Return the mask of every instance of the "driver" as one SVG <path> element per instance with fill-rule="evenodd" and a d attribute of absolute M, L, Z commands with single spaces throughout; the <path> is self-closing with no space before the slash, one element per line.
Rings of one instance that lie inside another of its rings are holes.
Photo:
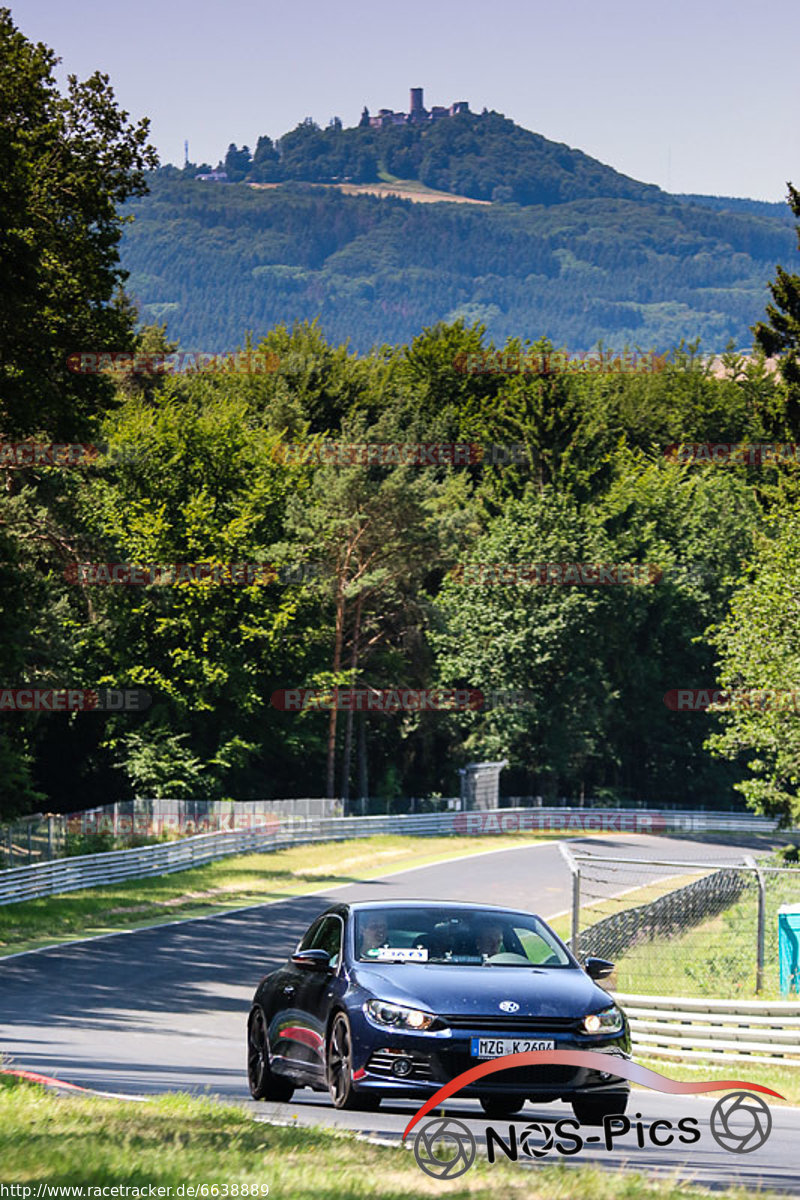
<path fill-rule="evenodd" d="M 375 950 L 386 944 L 387 940 L 388 928 L 386 918 L 378 913 L 367 913 L 361 923 L 358 950 L 358 956 L 363 958 L 369 950 Z"/>
<path fill-rule="evenodd" d="M 491 957 L 499 953 L 503 938 L 503 931 L 501 923 L 495 919 L 490 919 L 479 926 L 476 937 L 476 946 L 478 953 L 485 957 Z"/>

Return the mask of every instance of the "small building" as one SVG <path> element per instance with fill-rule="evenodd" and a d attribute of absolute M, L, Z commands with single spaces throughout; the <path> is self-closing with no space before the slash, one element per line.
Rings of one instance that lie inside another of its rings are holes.
<path fill-rule="evenodd" d="M 381 128 L 397 125 L 429 123 L 462 113 L 469 113 L 469 104 L 465 101 L 455 102 L 448 107 L 439 105 L 435 106 L 429 111 L 424 108 L 423 88 L 410 88 L 409 113 L 396 112 L 385 108 L 379 109 L 377 116 L 370 116 L 367 107 L 363 110 L 360 122 L 361 127 L 368 125 L 373 128 Z"/>

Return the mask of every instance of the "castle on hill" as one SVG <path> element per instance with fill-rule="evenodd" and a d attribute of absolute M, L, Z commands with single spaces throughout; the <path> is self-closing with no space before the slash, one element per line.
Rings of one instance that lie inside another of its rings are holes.
<path fill-rule="evenodd" d="M 397 112 L 381 107 L 376 116 L 370 116 L 368 109 L 365 105 L 358 127 L 381 128 L 394 125 L 416 124 L 427 123 L 470 111 L 468 101 L 459 101 L 448 106 L 433 106 L 430 111 L 426 110 L 423 103 L 423 88 L 411 88 L 409 113 Z"/>

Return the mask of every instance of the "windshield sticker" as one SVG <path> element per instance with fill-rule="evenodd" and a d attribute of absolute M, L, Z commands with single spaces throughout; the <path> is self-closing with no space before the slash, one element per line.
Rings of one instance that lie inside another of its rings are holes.
<path fill-rule="evenodd" d="M 428 950 L 422 947 L 408 948 L 395 948 L 387 946 L 369 949 L 366 953 L 367 956 L 382 961 L 400 960 L 405 961 L 428 961 Z"/>

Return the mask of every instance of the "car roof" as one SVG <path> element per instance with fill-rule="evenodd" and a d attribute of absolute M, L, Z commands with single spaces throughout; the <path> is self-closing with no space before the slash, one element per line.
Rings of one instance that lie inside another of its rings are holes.
<path fill-rule="evenodd" d="M 341 903 L 331 907 L 330 911 L 339 911 L 346 910 L 356 913 L 373 909 L 437 909 L 468 910 L 476 913 L 507 914 L 518 914 L 535 915 L 528 910 L 495 905 L 463 901 L 453 901 L 434 899 L 412 899 L 408 900 L 396 899 L 387 900 L 375 899 L 375 900 Z"/>

